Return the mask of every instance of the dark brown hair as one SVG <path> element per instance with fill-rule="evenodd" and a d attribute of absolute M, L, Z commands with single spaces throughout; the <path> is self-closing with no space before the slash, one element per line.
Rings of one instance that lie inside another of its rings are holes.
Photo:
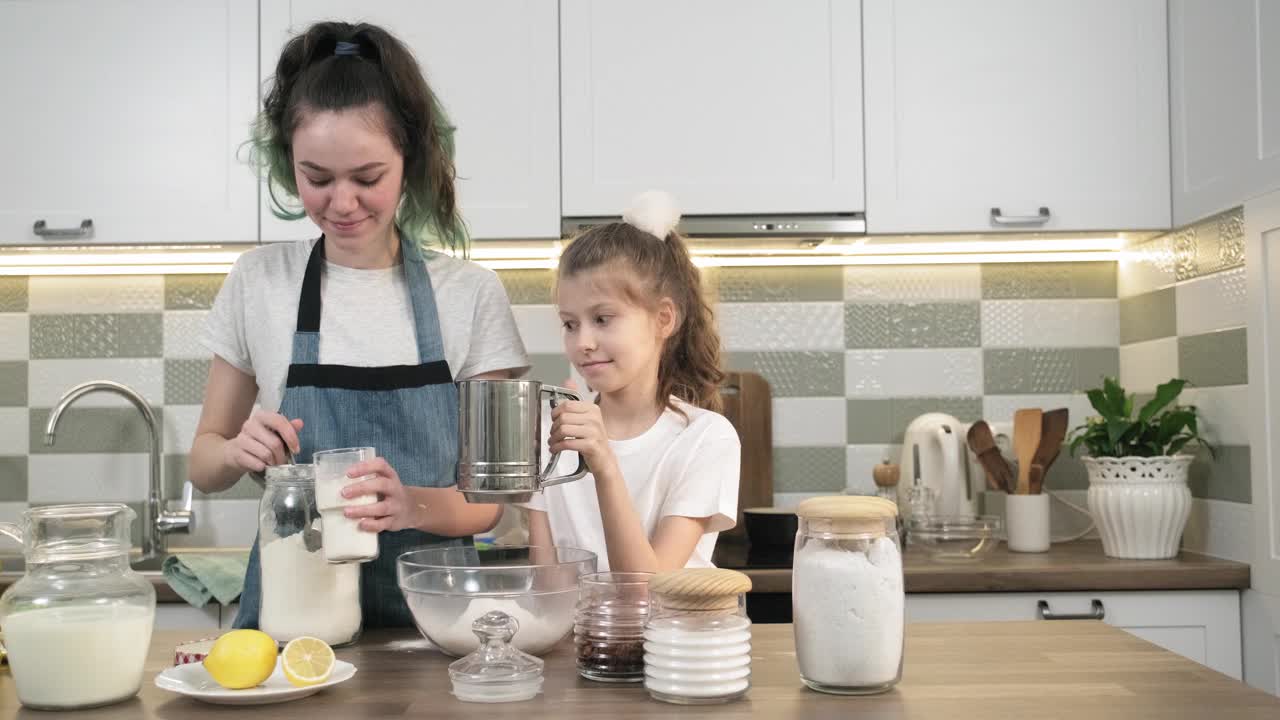
<path fill-rule="evenodd" d="M 373 107 L 391 140 L 404 159 L 404 185 L 396 219 L 402 229 L 426 246 L 432 239 L 448 249 L 467 251 L 467 236 L 456 206 L 453 129 L 409 48 L 387 31 L 375 25 L 320 21 L 289 40 L 282 51 L 250 140 L 255 161 L 267 173 L 272 212 L 281 218 L 298 219 L 304 215 L 299 206 L 286 207 L 280 195 L 298 197 L 292 154 L 292 134 L 309 113 Z"/>
<path fill-rule="evenodd" d="M 588 270 L 603 268 L 618 271 L 618 288 L 631 303 L 654 310 L 662 298 L 669 298 L 675 306 L 677 327 L 663 345 L 659 366 L 657 400 L 667 406 L 679 411 L 670 400 L 672 396 L 698 407 L 718 411 L 723 408 L 719 388 L 725 376 L 721 368 L 720 341 L 711 307 L 704 297 L 699 269 L 693 264 L 683 239 L 674 230 L 663 240 L 628 223 L 616 222 L 592 227 L 572 241 L 560 257 L 558 278 L 566 278 Z"/>

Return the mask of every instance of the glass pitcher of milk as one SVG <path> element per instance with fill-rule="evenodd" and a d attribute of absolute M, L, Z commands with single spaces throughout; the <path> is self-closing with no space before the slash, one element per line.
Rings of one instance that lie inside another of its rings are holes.
<path fill-rule="evenodd" d="M 24 545 L 26 575 L 0 595 L 0 623 L 19 700 L 27 707 L 39 709 L 72 709 L 107 705 L 132 698 L 140 688 L 155 615 L 156 595 L 153 586 L 129 566 L 130 532 L 136 513 L 123 503 L 50 505 L 25 510 L 21 524 L 0 523 L 0 533 Z"/>

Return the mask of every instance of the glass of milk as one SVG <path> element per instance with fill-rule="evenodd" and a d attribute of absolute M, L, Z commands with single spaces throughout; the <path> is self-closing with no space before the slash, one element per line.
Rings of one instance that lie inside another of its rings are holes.
<path fill-rule="evenodd" d="M 350 479 L 348 472 L 352 466 L 376 458 L 376 450 L 372 447 L 355 447 L 316 451 L 313 455 L 317 508 L 321 515 L 322 544 L 325 558 L 331 563 L 367 562 L 378 557 L 377 533 L 364 531 L 359 528 L 359 519 L 346 518 L 344 507 L 377 503 L 376 495 L 366 495 L 354 498 L 343 498 L 342 491 L 346 485 L 372 478 L 372 474 Z"/>

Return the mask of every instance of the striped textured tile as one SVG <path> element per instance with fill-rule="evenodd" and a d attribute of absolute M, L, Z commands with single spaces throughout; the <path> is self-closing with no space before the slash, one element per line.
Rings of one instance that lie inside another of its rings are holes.
<path fill-rule="evenodd" d="M 28 409 L 24 407 L 0 407 L 0 456 L 11 455 L 26 455 L 28 451 Z"/>
<path fill-rule="evenodd" d="M 981 395 L 983 386 L 983 365 L 982 350 L 978 348 L 967 349 L 934 349 L 856 350 L 847 352 L 845 362 L 845 394 L 850 397 L 955 396 Z"/>
<path fill-rule="evenodd" d="M 570 364 L 563 353 L 549 354 L 539 354 L 529 354 L 531 368 L 524 378 L 541 381 L 546 384 L 563 385 L 571 372 Z"/>
<path fill-rule="evenodd" d="M 28 363 L 23 361 L 0 361 L 0 407 L 26 406 L 28 401 Z"/>
<path fill-rule="evenodd" d="M 164 281 L 163 276 L 42 276 L 30 278 L 29 287 L 30 299 L 29 310 L 33 313 L 50 313 L 73 314 L 89 312 L 102 313 L 150 313 L 163 311 Z"/>
<path fill-rule="evenodd" d="M 168 311 L 163 314 L 163 356 L 167 358 L 196 359 L 208 359 L 212 355 L 199 341 L 204 330 L 207 311 Z"/>
<path fill-rule="evenodd" d="M 554 305 L 519 305 L 511 307 L 519 331 L 527 352 L 545 354 L 564 353 L 561 324 L 557 310 Z"/>
<path fill-rule="evenodd" d="M 873 468 L 885 460 L 895 464 L 900 463 L 901 445 L 875 444 L 873 445 L 848 445 L 846 449 L 846 480 L 845 489 L 858 494 L 871 494 L 877 492 L 872 474 Z"/>
<path fill-rule="evenodd" d="M 140 502 L 147 496 L 149 479 L 149 455 L 144 452 L 106 452 L 102 453 L 76 453 L 34 454 L 29 457 L 29 476 L 40 480 L 29 484 L 28 498 L 31 503 L 86 502 Z M 134 522 L 135 528 L 142 523 Z"/>
<path fill-rule="evenodd" d="M 45 445 L 45 430 L 50 410 L 45 408 L 33 408 L 29 410 L 29 452 L 33 455 L 83 453 L 145 453 L 150 451 L 149 433 L 142 415 L 135 408 L 98 408 L 73 406 L 66 409 L 59 419 L 54 446 Z M 161 408 L 153 408 L 159 423 L 163 425 Z"/>
<path fill-rule="evenodd" d="M 1120 346 L 1119 359 L 1120 366 L 1119 381 L 1129 392 L 1144 393 L 1153 393 L 1158 385 L 1176 377 L 1180 377 L 1178 358 L 1178 337 L 1170 337 Z"/>
<path fill-rule="evenodd" d="M 1103 347 L 1117 345 L 1119 336 L 1118 305 L 1114 299 L 1050 300 L 989 300 L 981 303 L 981 327 L 982 345 L 986 347 Z"/>
<path fill-rule="evenodd" d="M 1129 344 L 1178 335 L 1175 295 L 1175 288 L 1170 287 L 1145 294 L 1124 298 L 1119 301 L 1120 323 L 1120 343 Z"/>
<path fill-rule="evenodd" d="M 1193 497 L 1242 503 L 1250 503 L 1252 496 L 1252 484 L 1250 450 L 1250 446 L 1225 445 L 1216 447 L 1213 458 L 1206 452 L 1199 453 L 1191 469 L 1189 483 Z"/>
<path fill-rule="evenodd" d="M 28 460 L 26 455 L 0 455 L 0 478 L 4 478 L 0 485 L 0 502 L 26 502 L 28 493 Z"/>
<path fill-rule="evenodd" d="M 1001 264 L 986 264 L 982 266 L 982 295 L 984 299 L 1082 298 L 1096 298 L 1111 299 L 1116 297 L 1117 266 L 1115 262 L 1085 263 Z"/>
<path fill-rule="evenodd" d="M 165 404 L 191 405 L 202 404 L 204 399 L 204 390 L 208 377 L 210 364 L 210 360 L 188 359 L 165 359 L 164 364 L 164 390 Z"/>
<path fill-rule="evenodd" d="M 808 301 L 839 301 L 844 299 L 844 279 L 841 267 L 795 267 L 717 268 L 706 277 L 720 302 L 785 302 Z"/>
<path fill-rule="evenodd" d="M 164 455 L 163 460 L 163 475 L 166 498 L 174 499 L 182 497 L 184 485 L 188 478 L 188 455 Z M 264 490 L 246 475 L 229 489 L 219 493 L 207 494 L 197 490 L 193 490 L 193 498 L 199 500 L 229 500 L 260 499 Z"/>
<path fill-rule="evenodd" d="M 783 397 L 772 400 L 772 426 L 774 447 L 843 445 L 846 441 L 846 401 L 844 397 L 789 398 Z"/>
<path fill-rule="evenodd" d="M 0 313 L 0 361 L 28 360 L 30 353 L 29 315 L 23 313 Z"/>
<path fill-rule="evenodd" d="M 525 269 L 523 270 L 501 270 L 497 273 L 506 291 L 510 303 L 514 305 L 535 304 L 549 304 L 555 302 L 552 293 L 555 275 L 554 271 L 547 269 Z"/>
<path fill-rule="evenodd" d="M 29 300 L 28 277 L 22 276 L 0 276 L 0 312 L 24 312 L 28 311 Z"/>
<path fill-rule="evenodd" d="M 948 303 L 849 303 L 844 306 L 844 336 L 847 348 L 954 348 L 979 346 L 981 342 L 978 302 L 952 302 Z"/>
<path fill-rule="evenodd" d="M 1177 314 L 1176 331 L 1179 336 L 1195 335 L 1238 327 L 1246 326 L 1247 296 L 1245 269 L 1240 267 L 1181 283 L 1176 287 L 1176 300 Z"/>
<path fill-rule="evenodd" d="M 163 353 L 163 326 L 162 313 L 142 313 L 50 315 L 31 315 L 31 344 L 30 351 L 32 359 L 160 357 Z"/>
<path fill-rule="evenodd" d="M 1119 298 L 1126 298 L 1173 286 L 1176 281 L 1175 261 L 1171 237 L 1165 235 L 1131 248 L 1126 253 L 1126 259 L 1119 263 L 1117 282 L 1117 290 Z"/>
<path fill-rule="evenodd" d="M 721 303 L 716 309 L 722 346 L 729 351 L 785 351 L 840 350 L 844 347 L 843 305 L 838 302 L 798 302 L 794 303 Z"/>
<path fill-rule="evenodd" d="M 164 277 L 164 309 L 169 310 L 206 310 L 212 307 L 214 301 L 225 279 L 225 275 L 169 275 Z"/>
<path fill-rule="evenodd" d="M 774 492 L 840 492 L 846 484 L 845 446 L 833 447 L 809 447 L 775 448 L 773 454 Z"/>
<path fill-rule="evenodd" d="M 1247 340 L 1245 327 L 1231 330 L 1178 338 L 1178 364 L 1180 376 L 1193 385 L 1201 387 L 1248 384 L 1247 353 Z"/>
<path fill-rule="evenodd" d="M 1060 394 L 1077 392 L 1100 386 L 1104 376 L 1116 377 L 1119 373 L 1119 359 L 1117 348 L 1030 348 L 1026 349 L 985 349 L 984 354 L 985 389 L 987 394 Z"/>
<path fill-rule="evenodd" d="M 773 397 L 841 396 L 845 394 L 844 379 L 844 354 L 839 352 L 810 351 L 806 352 L 727 352 L 722 359 L 726 368 L 732 370 L 751 371 L 763 375 L 770 385 Z"/>
<path fill-rule="evenodd" d="M 1229 386 L 1185 388 L 1179 399 L 1180 404 L 1194 405 L 1199 412 L 1201 433 L 1214 445 L 1248 445 L 1250 441 L 1250 398 L 1248 385 L 1233 385 Z"/>
<path fill-rule="evenodd" d="M 888 302 L 954 301 L 979 300 L 982 296 L 981 268 L 977 265 L 905 265 L 901 266 L 847 266 L 844 270 L 844 297 L 846 301 L 879 303 Z"/>
<path fill-rule="evenodd" d="M 30 361 L 30 406 L 52 408 L 68 389 L 83 382 L 107 378 L 126 385 L 138 392 L 153 406 L 164 405 L 164 360 L 160 358 L 134 358 L 130 359 L 80 359 L 36 360 Z M 100 392 L 94 392 L 75 402 L 78 407 L 126 407 L 129 401 L 117 395 Z"/>

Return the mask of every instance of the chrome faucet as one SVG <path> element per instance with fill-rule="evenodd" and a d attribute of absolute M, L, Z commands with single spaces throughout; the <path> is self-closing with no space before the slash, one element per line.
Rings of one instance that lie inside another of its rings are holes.
<path fill-rule="evenodd" d="M 49 415 L 45 433 L 45 446 L 54 445 L 57 425 L 63 412 L 80 397 L 95 392 L 107 392 L 117 394 L 129 400 L 142 415 L 148 428 L 150 443 L 150 465 L 149 488 L 143 520 L 141 550 L 143 559 L 151 558 L 166 550 L 166 533 L 189 533 L 193 525 L 192 498 L 192 484 L 188 481 L 184 484 L 182 506 L 180 510 L 168 510 L 165 499 L 161 465 L 160 433 L 155 415 L 146 400 L 136 391 L 128 386 L 110 381 L 91 381 L 74 386 L 63 395 Z"/>

